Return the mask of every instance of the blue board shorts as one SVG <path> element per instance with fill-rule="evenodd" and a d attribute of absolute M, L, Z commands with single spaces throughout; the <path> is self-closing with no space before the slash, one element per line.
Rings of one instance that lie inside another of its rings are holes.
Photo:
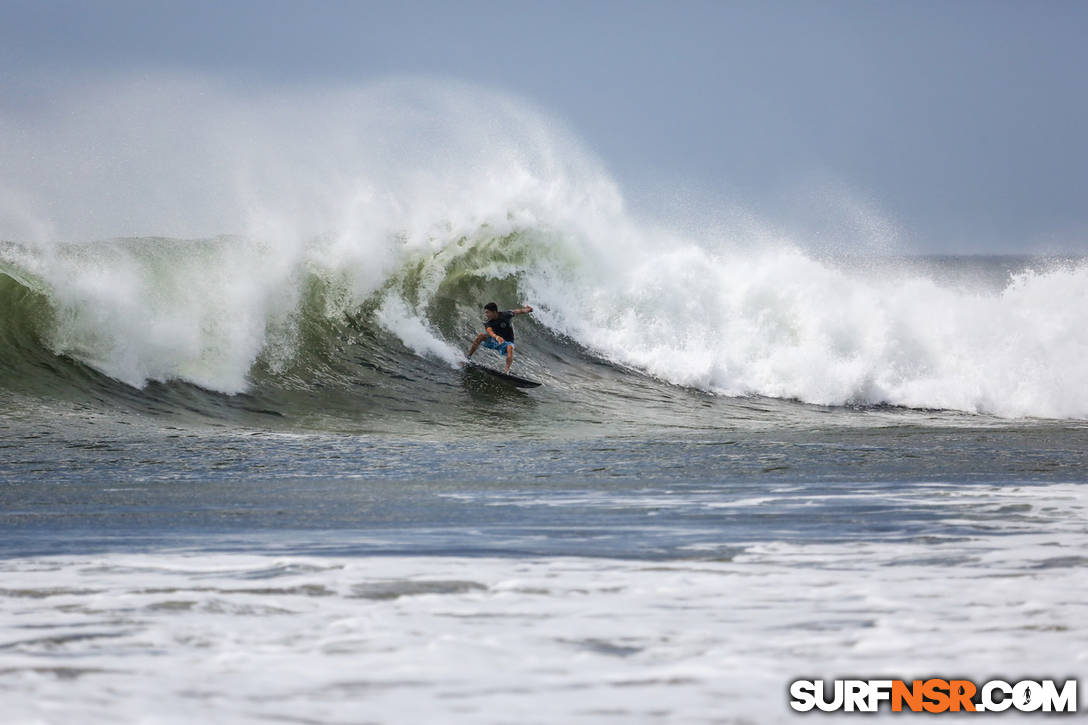
<path fill-rule="evenodd" d="M 506 355 L 507 348 L 514 348 L 515 346 L 513 342 L 507 341 L 500 343 L 496 342 L 494 339 L 489 337 L 482 342 L 482 346 L 489 349 L 497 350 L 502 355 Z"/>

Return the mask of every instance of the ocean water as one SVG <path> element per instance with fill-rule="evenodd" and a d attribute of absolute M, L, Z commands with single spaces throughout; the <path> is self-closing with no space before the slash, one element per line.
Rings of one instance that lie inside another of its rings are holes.
<path fill-rule="evenodd" d="M 7 722 L 785 722 L 806 718 L 788 708 L 788 682 L 800 678 L 1075 679 L 1088 665 L 1088 262 L 1075 256 L 910 256 L 857 243 L 838 250 L 762 230 L 691 229 L 644 219 L 627 208 L 618 187 L 584 151 L 528 108 L 488 96 L 392 90 L 239 103 L 202 88 L 220 115 L 184 113 L 197 101 L 175 86 L 178 113 L 164 113 L 158 93 L 132 85 L 97 91 L 133 113 L 104 121 L 98 103 L 21 130 L 26 150 L 6 152 L 23 179 L 8 180 L 0 258 L 0 693 Z M 518 319 L 516 372 L 544 383 L 524 391 L 462 366 L 489 300 L 508 308 L 530 302 L 536 312 Z M 54 147 L 74 153 L 65 184 L 43 182 L 18 154 L 48 158 Z M 150 106 L 161 124 L 184 126 L 184 159 L 146 118 Z M 161 236 L 100 236 L 103 219 L 119 227 L 145 213 L 138 226 Z M 73 140 L 98 137 L 93 158 Z M 214 232 L 183 235 L 187 222 Z"/>

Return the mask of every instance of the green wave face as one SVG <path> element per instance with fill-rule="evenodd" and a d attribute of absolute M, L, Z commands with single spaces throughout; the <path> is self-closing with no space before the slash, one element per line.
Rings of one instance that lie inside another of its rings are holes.
<path fill-rule="evenodd" d="M 54 367 L 61 363 L 49 349 L 46 337 L 55 325 L 55 312 L 46 293 L 37 289 L 33 282 L 28 282 L 29 276 L 10 266 L 0 266 L 0 382 L 7 385 L 22 383 L 34 390 L 41 386 L 41 378 L 50 376 Z"/>

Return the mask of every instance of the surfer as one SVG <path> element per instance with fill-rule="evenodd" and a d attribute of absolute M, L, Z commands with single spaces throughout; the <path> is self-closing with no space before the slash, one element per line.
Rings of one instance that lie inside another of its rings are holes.
<path fill-rule="evenodd" d="M 515 315 L 531 313 L 534 309 L 528 305 L 516 309 L 500 312 L 496 303 L 490 301 L 484 307 L 485 320 L 484 324 L 485 330 L 476 337 L 468 352 L 468 357 L 472 356 L 481 344 L 488 349 L 493 349 L 506 356 L 505 372 L 509 373 L 514 357 L 514 332 L 511 322 Z"/>

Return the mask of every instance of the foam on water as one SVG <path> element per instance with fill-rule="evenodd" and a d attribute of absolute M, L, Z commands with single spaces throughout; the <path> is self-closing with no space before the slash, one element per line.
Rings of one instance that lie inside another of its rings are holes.
<path fill-rule="evenodd" d="M 982 512 L 1018 511 L 973 521 L 978 533 L 970 538 L 935 536 L 903 541 L 828 543 L 753 542 L 729 560 L 679 559 L 648 561 L 589 558 L 315 557 L 183 552 L 8 558 L 0 563 L 5 584 L 0 593 L 0 686 L 9 723 L 253 721 L 294 718 L 323 722 L 374 720 L 465 722 L 612 720 L 619 722 L 780 722 L 790 720 L 786 685 L 795 678 L 968 676 L 972 680 L 1074 677 L 1088 660 L 1081 628 L 1088 611 L 1084 576 L 1084 486 L 1062 484 L 1019 488 L 932 486 L 926 494 L 934 527 Z M 1005 712 L 1001 722 L 1021 719 Z"/>
<path fill-rule="evenodd" d="M 326 312 L 334 318 L 379 298 L 378 322 L 418 354 L 455 365 L 466 341 L 444 337 L 428 314 L 455 274 L 514 282 L 508 305 L 532 300 L 544 325 L 608 360 L 674 383 L 729 395 L 759 394 L 825 404 L 889 404 L 1024 417 L 1088 418 L 1088 265 L 1029 265 L 997 287 L 936 279 L 917 270 L 848 268 L 804 252 L 804 240 L 786 239 L 764 228 L 742 233 L 682 232 L 631 215 L 614 180 L 559 124 L 526 104 L 478 89 L 413 81 L 389 82 L 364 88 L 254 95 L 189 79 L 92 84 L 47 103 L 29 116 L 0 118 L 0 134 L 23 142 L 4 146 L 0 236 L 19 242 L 0 249 L 2 269 L 43 289 L 56 313 L 44 336 L 48 345 L 132 386 L 175 378 L 228 394 L 247 390 L 255 362 L 284 366 L 299 354 L 299 319 L 307 285 L 316 277 L 330 289 Z M 125 242 L 57 243 L 127 234 L 201 238 L 196 242 L 144 238 Z M 466 320 L 483 300 L 457 299 Z M 408 269 L 418 273 L 411 285 L 397 285 Z"/>

